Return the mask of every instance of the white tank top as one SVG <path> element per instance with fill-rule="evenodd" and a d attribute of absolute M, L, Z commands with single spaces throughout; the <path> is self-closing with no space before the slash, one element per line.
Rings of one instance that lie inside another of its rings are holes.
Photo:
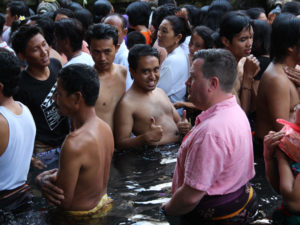
<path fill-rule="evenodd" d="M 31 114 L 29 110 L 26 106 L 19 102 L 22 108 L 22 112 L 20 115 L 16 115 L 6 108 L 0 105 L 0 113 L 7 120 L 9 127 L 9 140 L 8 145 L 4 153 L 0 157 L 0 191 L 7 190 L 11 190 L 18 187 L 22 185 L 26 182 L 32 156 L 36 131 L 35 123 Z"/>

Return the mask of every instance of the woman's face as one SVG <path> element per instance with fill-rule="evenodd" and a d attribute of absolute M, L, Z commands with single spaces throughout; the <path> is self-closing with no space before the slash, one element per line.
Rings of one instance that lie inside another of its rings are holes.
<path fill-rule="evenodd" d="M 194 53 L 202 49 L 206 49 L 205 42 L 201 36 L 196 33 L 193 33 L 191 39 L 190 38 L 189 49 L 190 55 L 191 57 L 195 54 Z"/>
<path fill-rule="evenodd" d="M 182 35 L 180 34 L 179 33 L 176 37 L 173 28 L 171 24 L 168 20 L 163 20 L 159 27 L 158 34 L 157 33 L 158 40 L 158 44 L 160 47 L 164 47 L 167 51 L 169 53 L 171 53 L 174 49 L 178 47 L 180 39 L 181 39 Z"/>

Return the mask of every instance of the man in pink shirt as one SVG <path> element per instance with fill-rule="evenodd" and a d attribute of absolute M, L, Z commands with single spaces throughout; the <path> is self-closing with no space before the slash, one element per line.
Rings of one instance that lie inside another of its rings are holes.
<path fill-rule="evenodd" d="M 243 224 L 253 220 L 256 213 L 256 194 L 248 182 L 255 176 L 251 130 L 247 117 L 232 94 L 232 90 L 237 72 L 236 60 L 229 51 L 218 49 L 201 50 L 195 54 L 190 76 L 186 83 L 189 95 L 189 100 L 198 108 L 203 111 L 197 118 L 194 128 L 186 135 L 178 152 L 178 157 L 173 179 L 172 189 L 173 197 L 162 208 L 170 223 L 176 218 L 184 221 L 188 224 L 219 224 L 223 222 L 230 222 L 230 224 Z"/>

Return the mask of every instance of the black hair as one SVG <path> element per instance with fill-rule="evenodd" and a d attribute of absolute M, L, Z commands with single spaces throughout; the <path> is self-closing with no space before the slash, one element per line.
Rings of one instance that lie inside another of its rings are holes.
<path fill-rule="evenodd" d="M 89 27 L 87 32 L 86 35 L 88 44 L 90 45 L 92 39 L 108 39 L 112 38 L 114 46 L 116 46 L 118 43 L 118 32 L 116 28 L 108 24 L 98 23 L 99 24 L 94 24 Z"/>
<path fill-rule="evenodd" d="M 102 19 L 108 15 L 112 11 L 112 7 L 110 3 L 108 1 L 104 0 L 97 0 L 96 2 L 95 0 L 93 7 L 94 23 L 98 23 L 102 22 Z"/>
<path fill-rule="evenodd" d="M 93 16 L 90 11 L 84 8 L 80 8 L 82 9 L 75 10 L 74 15 L 76 19 L 80 21 L 84 29 L 85 32 L 88 28 L 93 22 Z"/>
<path fill-rule="evenodd" d="M 259 17 L 261 13 L 265 13 L 265 10 L 262 8 L 250 8 L 246 10 L 246 14 L 252 19 L 254 20 L 259 18 Z"/>
<path fill-rule="evenodd" d="M 170 22 L 170 23 L 174 32 L 174 35 L 177 36 L 178 34 L 182 34 L 182 38 L 180 39 L 179 44 L 183 43 L 184 42 L 187 35 L 190 34 L 190 31 L 187 23 L 185 19 L 180 17 L 178 17 L 174 15 L 175 16 L 168 16 L 164 19 L 167 20 Z"/>
<path fill-rule="evenodd" d="M 18 15 L 16 16 L 20 17 L 18 16 L 23 16 L 28 17 L 30 15 L 28 6 L 27 6 L 25 2 L 21 1 L 12 1 L 7 4 L 7 9 L 8 7 L 12 16 Z"/>
<path fill-rule="evenodd" d="M 138 62 L 141 57 L 148 56 L 153 56 L 155 57 L 160 61 L 159 55 L 157 49 L 154 48 L 149 45 L 143 44 L 135 44 L 130 50 L 128 56 L 129 68 L 133 69 L 135 72 L 138 66 Z"/>
<path fill-rule="evenodd" d="M 1 36 L 3 32 L 3 28 L 5 23 L 5 17 L 2 15 L 0 15 L 0 34 Z"/>
<path fill-rule="evenodd" d="M 170 4 L 175 6 L 176 5 L 176 1 L 174 0 L 158 0 L 158 1 L 157 5 L 160 6 L 168 4 Z"/>
<path fill-rule="evenodd" d="M 296 16 L 300 15 L 300 2 L 294 1 L 290 1 L 292 2 L 287 2 L 283 5 L 282 10 L 281 12 L 284 13 L 290 13 Z"/>
<path fill-rule="evenodd" d="M 287 51 L 289 47 L 293 47 L 295 46 L 300 48 L 300 18 L 298 18 L 291 14 L 283 13 L 277 16 L 272 25 L 271 40 L 270 58 L 276 63 L 281 61 L 282 60 L 286 57 L 288 53 Z"/>
<path fill-rule="evenodd" d="M 151 23 L 156 30 L 158 30 L 160 24 L 163 20 L 166 17 L 171 15 L 175 15 L 179 10 L 179 8 L 174 5 L 170 4 L 166 4 L 159 7 L 155 10 L 152 17 L 152 21 Z"/>
<path fill-rule="evenodd" d="M 0 71 L 1 69 L 0 78 L 0 82 L 1 84 L 2 82 L 3 86 L 2 92 L 5 97 L 10 97 L 16 94 L 17 94 L 19 88 L 20 72 L 20 62 L 16 56 L 12 53 L 10 52 L 0 51 Z"/>
<path fill-rule="evenodd" d="M 40 17 L 39 19 L 35 20 L 37 26 L 39 26 L 42 30 L 44 34 L 44 37 L 47 42 L 49 46 L 51 46 L 53 45 L 54 33 L 54 22 L 51 18 L 47 17 Z"/>
<path fill-rule="evenodd" d="M 75 11 L 83 8 L 78 2 L 72 1 L 68 4 L 67 4 L 66 8 L 71 9 L 69 10 Z"/>
<path fill-rule="evenodd" d="M 63 88 L 67 93 L 69 95 L 79 91 L 82 95 L 86 105 L 89 106 L 95 106 L 96 100 L 97 102 L 100 87 L 100 83 L 97 71 L 92 67 L 85 64 L 81 64 L 72 64 L 68 66 L 63 68 L 60 72 L 58 76 Z"/>
<path fill-rule="evenodd" d="M 141 33 L 137 31 L 134 31 L 130 32 L 127 36 L 126 43 L 127 47 L 129 50 L 136 44 L 146 44 L 146 40 L 144 35 Z"/>
<path fill-rule="evenodd" d="M 126 13 L 128 16 L 129 24 L 132 26 L 143 25 L 147 27 L 148 27 L 149 23 L 149 19 L 151 12 L 151 8 L 148 3 L 136 1 L 129 4 L 126 9 Z"/>
<path fill-rule="evenodd" d="M 68 39 L 70 42 L 71 47 L 74 52 L 80 50 L 82 47 L 82 43 L 84 36 L 84 31 L 81 23 L 76 19 L 64 19 L 62 20 L 56 21 L 54 27 L 54 34 L 57 39 L 63 40 Z"/>
<path fill-rule="evenodd" d="M 54 21 L 56 17 L 56 16 L 60 14 L 63 15 L 67 16 L 69 18 L 74 18 L 75 16 L 73 11 L 67 8 L 61 8 L 57 9 L 54 13 L 53 18 Z"/>
<path fill-rule="evenodd" d="M 253 24 L 253 33 L 254 31 L 252 50 L 252 54 L 257 57 L 258 56 L 264 55 L 268 55 L 270 51 L 270 45 L 271 29 L 270 25 L 265 21 L 259 20 L 254 20 L 252 26 Z"/>
<path fill-rule="evenodd" d="M 205 26 L 198 26 L 193 29 L 192 33 L 195 33 L 203 39 L 205 43 L 205 47 L 206 49 L 211 48 L 215 47 L 214 46 L 214 40 L 212 36 L 212 34 L 215 32 L 209 28 Z"/>
<path fill-rule="evenodd" d="M 227 13 L 226 13 L 221 22 L 220 27 L 220 37 L 225 37 L 231 42 L 234 36 L 239 33 L 244 29 L 250 29 L 252 22 L 250 18 L 245 14 L 240 11 L 232 11 Z"/>
<path fill-rule="evenodd" d="M 210 5 L 206 15 L 204 20 L 203 18 L 203 25 L 204 25 L 210 28 L 215 31 L 219 30 L 220 22 L 224 14 L 232 10 L 232 7 L 230 3 L 226 0 L 214 0 Z"/>
<path fill-rule="evenodd" d="M 120 14 L 118 13 L 112 13 L 114 14 L 110 14 L 106 16 L 104 20 L 105 20 L 112 17 L 118 17 L 122 22 L 122 29 L 125 30 L 123 29 L 127 28 L 128 24 L 126 18 Z"/>
<path fill-rule="evenodd" d="M 30 40 L 32 38 L 38 34 L 44 35 L 43 34 L 42 29 L 35 25 L 23 25 L 25 26 L 21 26 L 18 30 L 13 33 L 12 38 L 12 47 L 16 53 L 16 54 L 20 53 L 24 54 L 28 43 Z"/>
<path fill-rule="evenodd" d="M 196 6 L 188 4 L 186 4 L 181 7 L 181 8 L 185 8 L 188 12 L 188 19 L 190 23 L 193 26 L 191 27 L 196 27 L 199 23 L 199 10 Z"/>

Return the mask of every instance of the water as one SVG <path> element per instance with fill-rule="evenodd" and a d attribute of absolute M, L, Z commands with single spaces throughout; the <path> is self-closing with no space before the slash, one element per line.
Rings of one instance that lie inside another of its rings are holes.
<path fill-rule="evenodd" d="M 174 146 L 157 149 L 146 149 L 138 151 L 120 152 L 116 152 L 114 155 L 111 168 L 111 174 L 108 189 L 108 193 L 114 200 L 114 205 L 113 209 L 105 219 L 105 221 L 98 222 L 94 224 L 113 225 L 121 224 L 124 225 L 130 224 L 141 225 L 146 225 L 151 224 L 164 225 L 168 224 L 164 217 L 160 213 L 159 209 L 162 203 L 167 202 L 171 196 L 171 185 L 172 177 L 176 161 L 176 155 L 178 146 Z M 51 216 L 48 212 L 50 208 L 42 197 L 39 190 L 34 189 L 34 195 L 36 196 L 33 201 L 33 205 L 30 211 L 15 215 L 10 213 L 0 214 L 0 224 L 7 225 L 57 225 L 57 223 L 50 221 Z M 273 209 L 280 205 L 281 199 L 270 187 L 265 178 L 263 159 L 257 159 L 255 167 L 256 171 L 256 176 L 252 182 L 259 198 L 260 219 L 253 224 L 270 224 L 270 220 L 266 219 L 270 216 Z"/>

